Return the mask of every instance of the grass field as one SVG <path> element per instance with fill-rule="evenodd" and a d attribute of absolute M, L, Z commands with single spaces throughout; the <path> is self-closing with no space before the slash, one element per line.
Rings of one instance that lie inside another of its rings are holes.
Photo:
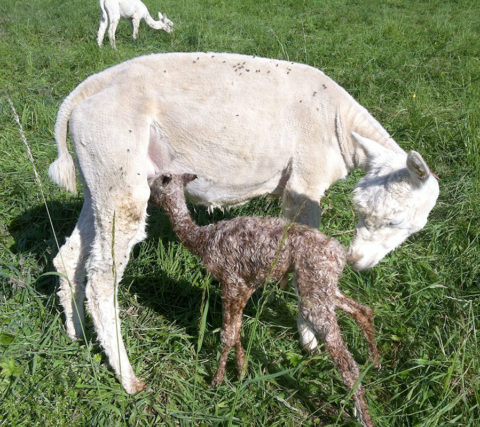
<path fill-rule="evenodd" d="M 111 50 L 106 39 L 101 50 L 95 41 L 100 15 L 97 0 L 1 0 L 0 13 L 0 425 L 258 425 L 356 425 L 352 403 L 325 351 L 310 355 L 301 350 L 296 329 L 296 299 L 290 286 L 285 292 L 272 285 L 249 301 L 244 318 L 244 344 L 251 347 L 247 379 L 237 382 L 233 358 L 228 366 L 226 383 L 215 390 L 208 386 L 216 367 L 220 346 L 221 305 L 217 283 L 201 269 L 199 261 L 181 247 L 162 211 L 150 209 L 149 238 L 135 248 L 120 290 L 124 338 L 134 369 L 150 386 L 132 398 L 121 389 L 96 341 L 91 322 L 87 323 L 87 341 L 71 343 L 65 333 L 51 261 L 58 250 L 43 200 L 42 191 L 60 244 L 71 233 L 83 200 L 63 192 L 47 179 L 47 167 L 56 156 L 53 132 L 58 107 L 65 96 L 86 77 L 109 66 L 142 54 L 167 51 L 231 51 L 307 63 L 325 71 L 373 113 L 404 149 L 417 149 L 440 178 L 441 195 L 426 227 L 370 271 L 358 273 L 347 268 L 340 284 L 346 294 L 374 308 L 377 337 L 382 357 L 382 370 L 370 370 L 363 336 L 351 320 L 339 315 L 346 342 L 364 373 L 363 382 L 374 422 L 379 426 L 478 426 L 480 413 L 480 1 L 476 0 L 256 0 L 145 0 L 153 16 L 161 8 L 176 24 L 172 36 L 141 25 L 138 42 L 132 42 L 128 21 L 122 20 L 117 31 L 117 51 Z M 348 244 L 356 222 L 350 194 L 361 174 L 356 171 L 349 179 L 335 184 L 322 201 L 322 230 Z M 279 214 L 278 201 L 265 197 L 227 214 Z M 40 188 L 8 103 L 6 90 L 19 114 L 42 184 Z M 201 223 L 222 219 L 221 211 L 210 215 L 198 208 L 193 215 Z"/>

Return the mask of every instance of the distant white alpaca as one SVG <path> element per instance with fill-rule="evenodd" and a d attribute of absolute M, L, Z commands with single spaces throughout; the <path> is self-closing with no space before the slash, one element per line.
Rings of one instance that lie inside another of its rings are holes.
<path fill-rule="evenodd" d="M 111 46 L 116 50 L 115 39 L 115 34 L 118 23 L 121 17 L 130 19 L 132 27 L 132 35 L 134 40 L 136 40 L 141 19 L 144 19 L 147 24 L 154 29 L 160 29 L 170 33 L 173 31 L 173 22 L 169 20 L 166 14 L 158 13 L 159 21 L 155 21 L 150 15 L 146 6 L 139 0 L 100 0 L 101 16 L 101 20 L 97 35 L 97 43 L 101 48 L 107 26 L 110 28 L 108 34 Z"/>

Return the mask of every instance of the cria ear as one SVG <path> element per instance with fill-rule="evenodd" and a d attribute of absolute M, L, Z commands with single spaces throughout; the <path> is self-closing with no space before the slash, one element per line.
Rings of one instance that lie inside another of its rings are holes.
<path fill-rule="evenodd" d="M 171 182 L 172 178 L 171 174 L 162 174 L 160 178 L 163 186 Z"/>
<path fill-rule="evenodd" d="M 184 185 L 185 185 L 194 180 L 197 178 L 197 175 L 195 174 L 186 173 L 182 175 L 182 177 Z"/>
<path fill-rule="evenodd" d="M 357 133 L 352 131 L 351 135 L 356 142 L 364 149 L 367 156 L 368 160 L 382 158 L 389 155 L 390 151 L 377 142 L 371 139 L 364 137 Z"/>
<path fill-rule="evenodd" d="M 408 153 L 406 163 L 408 171 L 410 172 L 410 175 L 415 182 L 423 184 L 428 178 L 430 174 L 430 171 L 426 163 L 422 157 L 418 152 L 412 150 Z"/>

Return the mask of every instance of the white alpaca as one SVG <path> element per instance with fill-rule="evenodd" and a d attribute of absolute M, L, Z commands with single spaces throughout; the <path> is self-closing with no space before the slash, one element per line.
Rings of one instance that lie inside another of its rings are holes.
<path fill-rule="evenodd" d="M 173 22 L 169 20 L 166 14 L 158 13 L 159 21 L 155 21 L 150 15 L 146 6 L 139 0 L 100 0 L 101 16 L 100 24 L 97 35 L 97 44 L 101 47 L 107 26 L 109 26 L 109 39 L 112 47 L 116 49 L 115 40 L 115 34 L 118 23 L 121 17 L 130 19 L 132 27 L 132 35 L 134 40 L 136 40 L 141 19 L 144 19 L 147 24 L 152 28 L 166 31 L 168 33 L 173 32 Z"/>
<path fill-rule="evenodd" d="M 199 178 L 187 185 L 186 192 L 192 201 L 211 207 L 241 204 L 256 196 L 272 194 L 282 197 L 284 217 L 319 228 L 321 198 L 328 187 L 358 167 L 367 172 L 355 189 L 354 203 L 359 215 L 357 231 L 349 249 L 349 261 L 356 270 L 372 267 L 410 235 L 423 228 L 439 194 L 438 183 L 420 154 L 413 151 L 406 153 L 379 123 L 341 87 L 319 70 L 302 64 L 234 54 L 216 53 L 169 53 L 139 57 L 110 68 L 85 80 L 63 101 L 54 130 L 60 157 L 50 166 L 49 175 L 53 181 L 72 191 L 76 190 L 75 166 L 67 146 L 67 129 L 71 132 L 84 184 L 84 205 L 75 228 L 53 262 L 60 274 L 59 296 L 65 311 L 67 332 L 71 338 L 80 337 L 85 295 L 100 340 L 112 366 L 129 393 L 134 393 L 144 386 L 134 374 L 121 338 L 116 291 L 134 245 L 145 237 L 147 203 L 150 197 L 149 178 L 164 172 L 196 174 Z M 309 324 L 300 315 L 299 326 L 302 343 L 311 350 L 318 344 Z"/>

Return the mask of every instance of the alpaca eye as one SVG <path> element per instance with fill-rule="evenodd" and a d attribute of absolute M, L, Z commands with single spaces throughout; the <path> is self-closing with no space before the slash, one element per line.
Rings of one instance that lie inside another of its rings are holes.
<path fill-rule="evenodd" d="M 403 223 L 403 219 L 394 219 L 396 220 L 391 220 L 386 224 L 389 226 L 396 227 Z"/>
<path fill-rule="evenodd" d="M 364 218 L 363 222 L 365 226 L 368 230 L 375 229 L 375 221 L 373 219 L 366 217 L 368 218 Z"/>

